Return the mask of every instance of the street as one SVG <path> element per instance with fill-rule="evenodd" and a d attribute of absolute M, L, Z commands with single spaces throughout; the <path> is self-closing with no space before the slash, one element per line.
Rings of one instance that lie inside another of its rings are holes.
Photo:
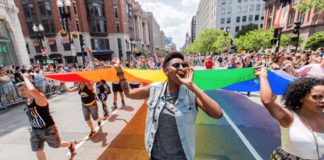
<path fill-rule="evenodd" d="M 211 119 L 207 115 L 200 111 L 197 118 L 196 153 L 196 159 L 259 159 L 257 158 L 267 159 L 270 155 L 272 150 L 280 144 L 279 128 L 277 124 L 260 104 L 259 97 L 255 94 L 248 98 L 242 94 L 228 91 L 219 90 L 206 92 L 221 105 L 226 115 L 220 120 Z M 135 160 L 148 159 L 144 146 L 144 135 L 146 112 L 146 107 L 143 101 L 137 101 L 126 99 L 127 106 L 121 108 L 110 114 L 108 119 L 99 130 L 97 135 L 89 140 L 85 139 L 90 132 L 84 121 L 81 107 L 79 95 L 75 93 L 71 94 L 66 93 L 49 99 L 51 113 L 57 125 L 62 140 L 73 140 L 78 142 L 77 147 L 77 154 L 72 158 L 76 160 L 109 159 L 133 159 Z M 23 109 L 25 105 L 19 105 L 4 112 L 0 113 L 0 160 L 19 160 L 24 159 L 29 160 L 36 159 L 35 154 L 31 151 L 29 139 L 30 138 L 28 130 L 29 123 Z M 68 149 L 54 149 L 45 145 L 45 150 L 49 160 L 54 159 L 69 159 Z M 107 103 L 110 108 L 112 105 L 112 95 L 110 95 Z M 103 115 L 101 105 L 99 105 L 99 109 L 100 115 Z"/>

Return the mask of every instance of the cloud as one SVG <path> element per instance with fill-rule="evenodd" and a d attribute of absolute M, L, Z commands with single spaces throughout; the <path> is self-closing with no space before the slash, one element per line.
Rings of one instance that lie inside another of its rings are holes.
<path fill-rule="evenodd" d="M 183 47 L 185 40 L 185 36 L 187 32 L 190 32 L 190 25 L 192 16 L 195 14 L 197 5 L 199 1 L 200 0 L 182 0 L 180 6 L 176 5 L 174 1 L 170 3 L 166 3 L 166 1 L 151 1 L 139 0 L 140 4 L 141 4 L 143 9 L 145 10 L 153 13 L 155 18 L 160 25 L 162 31 L 163 30 L 164 31 L 166 36 L 171 37 L 172 37 L 174 42 L 177 46 L 178 49 L 182 47 Z"/>

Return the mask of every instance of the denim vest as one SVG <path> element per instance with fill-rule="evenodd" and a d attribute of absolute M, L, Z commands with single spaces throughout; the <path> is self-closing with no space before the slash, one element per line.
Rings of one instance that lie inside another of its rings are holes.
<path fill-rule="evenodd" d="M 184 85 L 181 85 L 179 91 L 178 98 L 175 103 L 175 116 L 178 130 L 182 146 L 186 156 L 187 160 L 193 160 L 195 153 L 195 139 L 196 125 L 195 123 L 198 110 L 197 111 L 196 104 L 196 95 L 191 91 Z M 152 83 L 150 87 L 150 95 L 147 102 L 148 108 L 146 120 L 145 139 L 145 146 L 148 153 L 151 158 L 151 153 L 155 137 L 158 127 L 159 120 L 159 116 L 165 104 L 165 94 L 164 94 L 166 87 L 166 83 Z"/>

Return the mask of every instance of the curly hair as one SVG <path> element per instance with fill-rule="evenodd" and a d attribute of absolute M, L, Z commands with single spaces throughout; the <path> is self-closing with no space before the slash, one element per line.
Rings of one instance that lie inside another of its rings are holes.
<path fill-rule="evenodd" d="M 305 97 L 312 89 L 314 87 L 320 85 L 324 85 L 324 79 L 308 78 L 301 78 L 292 82 L 287 88 L 282 98 L 282 100 L 287 108 L 291 110 L 298 110 L 301 108 L 302 104 L 301 99 Z"/>

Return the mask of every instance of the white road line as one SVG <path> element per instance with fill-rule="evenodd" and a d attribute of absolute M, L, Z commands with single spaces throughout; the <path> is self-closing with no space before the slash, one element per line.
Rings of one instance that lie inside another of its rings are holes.
<path fill-rule="evenodd" d="M 225 118 L 240 138 L 251 153 L 254 157 L 257 160 L 262 160 L 262 158 L 250 143 L 244 135 L 240 130 L 229 117 L 223 109 L 223 114 Z"/>
<path fill-rule="evenodd" d="M 75 151 L 79 148 L 88 140 L 89 140 L 89 135 L 88 135 L 82 139 L 75 147 Z M 108 121 L 111 117 L 112 116 L 116 114 L 120 109 L 116 109 L 116 110 L 111 113 L 111 114 L 106 120 L 102 121 L 101 126 L 103 126 L 107 121 L 108 123 Z M 98 125 L 95 129 L 95 130 L 97 133 L 100 128 Z M 69 152 L 68 151 L 67 156 L 69 156 L 72 154 Z"/>

